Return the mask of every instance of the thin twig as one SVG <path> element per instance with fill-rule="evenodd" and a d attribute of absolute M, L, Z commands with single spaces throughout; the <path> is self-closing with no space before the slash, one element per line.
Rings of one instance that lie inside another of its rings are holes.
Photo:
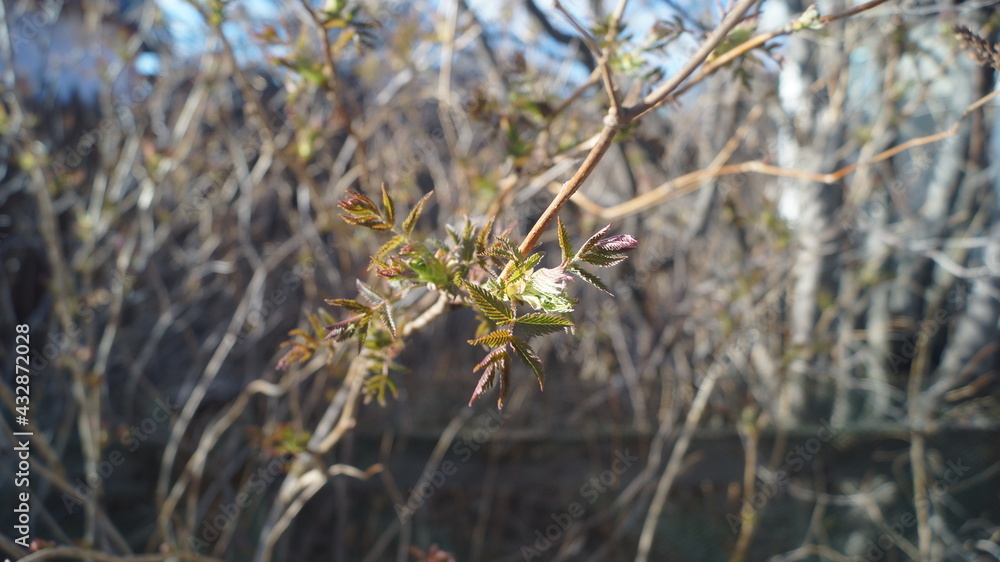
<path fill-rule="evenodd" d="M 672 452 L 666 468 L 660 478 L 644 523 L 639 542 L 636 562 L 646 562 L 648 559 L 659 518 L 673 483 L 679 472 L 692 437 L 714 387 L 723 370 L 720 364 L 716 363 L 702 382 L 693 401 L 687 416 L 680 436 Z"/>
<path fill-rule="evenodd" d="M 737 25 L 745 12 L 758 0 L 741 0 L 681 70 L 637 104 L 623 109 L 620 115 L 610 115 L 593 147 L 575 174 L 562 188 L 537 221 L 519 247 L 520 252 L 526 255 L 536 246 L 541 236 L 558 213 L 594 170 L 614 140 L 617 134 L 624 126 L 648 112 L 666 100 L 673 92 L 712 52 L 725 38 L 730 30 Z M 504 271 L 504 276 L 509 272 L 509 268 Z"/>
<path fill-rule="evenodd" d="M 584 43 L 592 52 L 597 59 L 600 72 L 611 106 L 609 113 L 613 119 L 621 118 L 622 112 L 621 103 L 616 89 L 614 83 L 609 63 L 609 58 L 610 54 L 603 52 L 595 42 L 590 33 L 585 29 L 581 25 L 572 14 L 567 11 L 558 0 L 554 2 L 555 8 L 562 13 L 581 36 Z"/>
<path fill-rule="evenodd" d="M 579 205 L 587 211 L 597 215 L 606 220 L 616 220 L 651 208 L 655 206 L 698 189 L 705 181 L 722 176 L 750 173 L 756 173 L 781 177 L 786 177 L 824 184 L 834 184 L 851 173 L 883 161 L 909 149 L 939 141 L 957 134 L 962 121 L 974 111 L 1000 95 L 1000 90 L 996 90 L 969 105 L 956 122 L 947 130 L 910 140 L 885 150 L 865 161 L 855 163 L 827 173 L 803 171 L 783 168 L 757 160 L 721 166 L 714 166 L 688 173 L 668 181 L 650 191 L 628 201 L 609 207 L 603 207 L 578 194 L 573 198 L 573 202 Z"/>

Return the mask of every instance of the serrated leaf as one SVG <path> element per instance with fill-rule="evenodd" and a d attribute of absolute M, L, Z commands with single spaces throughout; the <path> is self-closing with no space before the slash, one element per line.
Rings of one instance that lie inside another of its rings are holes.
<path fill-rule="evenodd" d="M 348 191 L 345 199 L 339 202 L 338 206 L 349 214 L 347 215 L 341 214 L 340 216 L 347 222 L 352 225 L 363 226 L 377 230 L 388 230 L 393 225 L 386 223 L 382 213 L 371 199 L 360 193 Z"/>
<path fill-rule="evenodd" d="M 519 338 L 514 337 L 510 342 L 518 356 L 523 360 L 532 368 L 539 383 L 540 389 L 544 390 L 544 382 L 545 376 L 541 361 L 533 349 L 525 342 Z"/>
<path fill-rule="evenodd" d="M 471 345 L 486 345 L 494 348 L 505 344 L 509 342 L 513 336 L 512 330 L 498 330 L 479 338 L 467 341 Z"/>
<path fill-rule="evenodd" d="M 368 214 L 361 216 L 352 216 L 340 214 L 340 217 L 349 224 L 356 226 L 361 226 L 381 231 L 382 230 L 389 230 L 391 227 L 380 217 L 376 215 Z"/>
<path fill-rule="evenodd" d="M 387 191 L 386 188 L 385 182 L 382 182 L 381 186 L 383 201 L 383 205 L 385 209 L 385 217 L 386 221 L 390 226 L 394 226 L 394 203 Z"/>
<path fill-rule="evenodd" d="M 572 322 L 566 318 L 558 315 L 542 313 L 530 313 L 519 317 L 515 321 L 515 326 L 520 328 L 529 338 L 554 333 L 573 326 Z"/>
<path fill-rule="evenodd" d="M 402 226 L 404 233 L 408 236 L 410 236 L 427 202 L 433 193 L 432 191 L 424 195 L 416 205 L 411 210 Z"/>
<path fill-rule="evenodd" d="M 498 365 L 500 378 L 499 385 L 499 395 L 497 404 L 498 410 L 502 410 L 509 392 L 510 386 L 510 360 L 505 360 Z"/>
<path fill-rule="evenodd" d="M 351 337 L 363 327 L 365 327 L 370 318 L 370 314 L 365 314 L 353 316 L 340 322 L 324 327 L 328 332 L 324 340 L 334 339 L 336 341 L 345 341 Z"/>
<path fill-rule="evenodd" d="M 371 317 L 370 315 L 365 318 L 363 323 L 359 325 L 357 329 L 358 339 L 358 351 L 360 354 L 363 350 L 367 337 Z"/>
<path fill-rule="evenodd" d="M 394 340 L 397 336 L 397 329 L 391 312 L 391 308 L 388 302 L 383 302 L 377 309 L 380 318 L 389 330 L 390 334 Z"/>
<path fill-rule="evenodd" d="M 484 253 L 488 255 L 512 261 L 516 264 L 522 263 L 525 258 L 520 252 L 517 246 L 504 234 L 495 238 L 493 245 L 488 248 Z"/>
<path fill-rule="evenodd" d="M 489 368 L 494 363 L 505 360 L 508 358 L 506 345 L 492 350 L 474 367 L 473 372 L 477 372 L 485 368 Z"/>
<path fill-rule="evenodd" d="M 386 300 L 371 287 L 362 281 L 360 280 L 356 280 L 356 285 L 360 295 L 364 300 L 370 303 L 371 307 L 376 307 L 380 305 Z"/>
<path fill-rule="evenodd" d="M 466 282 L 465 285 L 473 301 L 486 317 L 499 324 L 506 324 L 511 322 L 514 317 L 513 311 L 508 304 L 498 298 L 481 287 L 470 282 Z"/>
<path fill-rule="evenodd" d="M 485 369 L 469 401 L 469 406 L 494 385 L 498 376 L 500 380 L 500 395 L 497 408 L 501 410 L 509 388 L 509 358 L 506 346 L 492 350 L 476 368 L 474 372 Z"/>
<path fill-rule="evenodd" d="M 568 271 L 582 280 L 592 285 L 598 289 L 612 296 L 615 296 L 600 279 L 595 275 L 575 265 L 567 267 L 567 271 Z"/>
<path fill-rule="evenodd" d="M 600 267 L 607 267 L 615 265 L 625 260 L 629 256 L 619 253 L 607 253 L 596 249 L 591 251 L 586 255 L 580 258 L 580 261 Z"/>
<path fill-rule="evenodd" d="M 331 305 L 341 307 L 358 314 L 368 314 L 371 312 L 371 308 L 362 304 L 355 300 L 351 299 L 326 299 L 325 302 Z"/>
<path fill-rule="evenodd" d="M 572 251 L 570 239 L 561 218 L 557 217 L 557 227 L 558 239 L 561 251 L 561 257 L 564 263 L 568 263 L 573 254 Z"/>
<path fill-rule="evenodd" d="M 373 256 L 373 260 L 382 261 L 386 255 L 387 255 L 405 242 L 405 238 L 398 236 L 393 236 L 391 239 L 381 246 L 377 252 Z"/>
<path fill-rule="evenodd" d="M 378 214 L 378 209 L 372 200 L 365 195 L 354 191 L 345 192 L 346 198 L 337 203 L 340 208 L 351 214 L 368 213 Z"/>
<path fill-rule="evenodd" d="M 626 259 L 631 251 L 637 248 L 638 242 L 632 235 L 621 234 L 598 240 L 588 244 L 575 256 L 574 261 L 581 261 L 602 267 L 614 265 Z"/>
<path fill-rule="evenodd" d="M 606 236 L 612 225 L 609 222 L 609 224 L 590 237 L 576 254 L 573 261 L 577 261 L 583 256 L 587 254 L 592 248 Z"/>
<path fill-rule="evenodd" d="M 487 224 L 483 226 L 476 238 L 476 252 L 480 254 L 485 254 L 489 241 L 489 237 L 492 231 L 495 220 L 495 216 L 490 218 Z"/>

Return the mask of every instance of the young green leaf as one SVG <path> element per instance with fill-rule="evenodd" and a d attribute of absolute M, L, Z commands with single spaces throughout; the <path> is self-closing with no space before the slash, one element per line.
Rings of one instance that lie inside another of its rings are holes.
<path fill-rule="evenodd" d="M 574 326 L 571 321 L 562 316 L 552 314 L 540 313 L 531 313 L 518 317 L 515 321 L 515 327 L 521 328 L 527 337 L 533 337 L 546 335 Z"/>
<path fill-rule="evenodd" d="M 393 339 L 397 338 L 397 330 L 391 311 L 391 307 L 388 302 L 384 302 L 376 309 L 382 322 L 386 325 Z"/>
<path fill-rule="evenodd" d="M 390 226 L 394 226 L 395 222 L 394 218 L 394 203 L 387 191 L 385 182 L 382 182 L 381 186 L 383 201 L 383 205 L 385 209 L 385 217 L 386 221 Z"/>
<path fill-rule="evenodd" d="M 561 256 L 564 264 L 568 264 L 573 255 L 569 236 L 561 219 L 562 218 L 557 217 L 557 230 L 559 243 L 561 251 Z"/>
<path fill-rule="evenodd" d="M 510 342 L 515 351 L 521 359 L 525 361 L 533 370 L 540 385 L 540 389 L 544 390 L 544 382 L 545 376 L 541 362 L 535 351 L 525 342 L 519 338 L 514 337 Z"/>
<path fill-rule="evenodd" d="M 476 252 L 479 254 L 484 254 L 486 253 L 489 241 L 489 237 L 492 231 L 495 220 L 495 216 L 490 218 L 487 224 L 483 226 L 478 235 L 476 241 Z"/>
<path fill-rule="evenodd" d="M 537 264 L 543 256 L 543 251 L 530 256 L 522 262 L 516 265 L 511 269 L 504 282 L 505 286 L 510 284 L 520 279 L 530 272 Z"/>
<path fill-rule="evenodd" d="M 371 287 L 362 281 L 360 280 L 356 280 L 356 285 L 362 299 L 370 303 L 371 307 L 376 307 L 380 305 L 386 300 Z"/>
<path fill-rule="evenodd" d="M 409 213 L 402 226 L 404 232 L 406 236 L 410 236 L 422 212 L 425 205 L 434 191 L 431 191 L 422 197 Z"/>
<path fill-rule="evenodd" d="M 471 345 L 486 345 L 494 348 L 507 343 L 513 338 L 513 334 L 511 330 L 498 330 L 479 338 L 467 341 Z"/>
<path fill-rule="evenodd" d="M 476 284 L 467 281 L 465 285 L 473 301 L 486 317 L 499 324 L 508 324 L 514 319 L 514 313 L 510 306 L 506 303 Z"/>
<path fill-rule="evenodd" d="M 381 246 L 377 252 L 372 256 L 374 261 L 382 261 L 385 257 L 387 255 L 405 242 L 405 238 L 398 236 L 393 236 L 391 239 Z"/>
<path fill-rule="evenodd" d="M 357 314 L 371 314 L 371 308 L 360 303 L 352 299 L 326 299 L 325 302 L 331 305 L 341 307 Z"/>
<path fill-rule="evenodd" d="M 366 341 L 371 318 L 370 315 L 366 317 L 364 322 L 358 326 L 357 330 L 358 338 L 358 353 L 362 353 Z"/>
<path fill-rule="evenodd" d="M 600 279 L 595 275 L 587 271 L 576 265 L 571 265 L 565 269 L 582 280 L 592 285 L 598 289 L 612 296 L 615 296 Z"/>

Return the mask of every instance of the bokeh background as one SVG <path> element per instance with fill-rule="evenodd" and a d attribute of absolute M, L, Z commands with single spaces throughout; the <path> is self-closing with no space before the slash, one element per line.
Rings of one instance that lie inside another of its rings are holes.
<path fill-rule="evenodd" d="M 1000 137 L 995 100 L 972 106 L 997 87 L 996 2 L 890 1 L 826 25 L 776 37 L 697 83 L 623 133 L 562 216 L 576 244 L 609 222 L 641 243 L 627 263 L 599 272 L 616 298 L 575 283 L 577 331 L 538 341 L 548 375 L 543 393 L 526 367 L 515 371 L 512 395 L 499 413 L 492 394 L 468 407 L 482 351 L 466 344 L 477 328 L 472 310 L 451 310 L 405 341 L 392 370 L 353 398 L 348 383 L 356 345 L 320 345 L 310 359 L 279 370 L 292 329 L 312 333 L 311 314 L 342 318 L 324 299 L 353 298 L 383 237 L 342 222 L 337 204 L 348 189 L 376 196 L 383 181 L 404 209 L 434 191 L 417 231 L 445 238 L 445 227 L 496 215 L 498 228 L 522 237 L 580 163 L 608 108 L 595 60 L 564 17 L 546 1 L 278 2 L 259 0 L 3 1 L 0 28 L 0 330 L 3 369 L 0 492 L 13 499 L 14 335 L 17 324 L 31 328 L 32 532 L 37 559 L 172 560 L 1000 560 Z M 621 95 L 647 93 L 686 61 L 727 8 L 727 1 L 565 2 L 605 47 Z M 765 0 L 717 53 L 757 33 L 780 29 L 809 7 L 797 0 Z M 0 512 L 0 549 L 13 560 L 29 554 L 14 542 L 13 513 Z M 955 36 L 954 25 L 966 25 L 987 41 L 977 49 Z M 321 456 L 304 452 L 333 430 L 339 440 Z M 850 9 L 852 2 L 819 2 L 822 16 Z M 550 232 L 543 240 L 552 267 L 559 251 Z"/>

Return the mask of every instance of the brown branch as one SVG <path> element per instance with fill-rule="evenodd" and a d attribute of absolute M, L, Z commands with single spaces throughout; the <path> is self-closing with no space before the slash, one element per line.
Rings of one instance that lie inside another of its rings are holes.
<path fill-rule="evenodd" d="M 909 140 L 879 153 L 868 160 L 855 163 L 827 173 L 819 173 L 783 168 L 757 160 L 703 169 L 688 173 L 668 181 L 651 191 L 623 203 L 610 207 L 602 207 L 579 194 L 573 197 L 573 202 L 581 206 L 586 211 L 599 216 L 606 220 L 616 220 L 642 211 L 698 189 L 703 182 L 715 178 L 734 174 L 753 173 L 798 179 L 817 183 L 830 184 L 838 182 L 846 176 L 858 170 L 883 161 L 909 149 L 939 141 L 957 134 L 962 121 L 972 113 L 1000 94 L 1000 90 L 996 90 L 969 105 L 956 122 L 947 130 Z"/>
<path fill-rule="evenodd" d="M 709 55 L 725 38 L 730 30 L 742 19 L 743 15 L 757 0 L 741 0 L 681 70 L 637 104 L 623 109 L 621 115 L 609 115 L 595 144 L 573 177 L 563 185 L 559 192 L 529 232 L 519 248 L 521 254 L 528 254 L 537 244 L 542 234 L 557 214 L 594 170 L 614 140 L 615 136 L 625 125 L 647 113 L 667 99 L 671 94 Z M 510 270 L 508 266 L 502 277 Z"/>
<path fill-rule="evenodd" d="M 629 121 L 639 117 L 651 111 L 663 103 L 674 94 L 676 89 L 700 66 L 727 36 L 730 31 L 742 20 L 747 11 L 757 0 L 740 0 L 726 16 L 718 27 L 714 30 L 681 70 L 672 76 L 664 83 L 642 99 L 639 103 L 626 109 L 627 116 Z"/>
<path fill-rule="evenodd" d="M 572 14 L 567 11 L 558 0 L 554 2 L 555 8 L 562 13 L 581 36 L 584 43 L 592 52 L 597 58 L 600 74 L 610 101 L 611 107 L 609 114 L 618 119 L 622 114 L 622 109 L 620 100 L 615 87 L 609 63 L 609 59 L 610 53 L 603 52 L 594 41 L 594 39 L 589 32 L 585 29 L 581 25 Z M 613 33 L 613 28 L 609 33 Z"/>

